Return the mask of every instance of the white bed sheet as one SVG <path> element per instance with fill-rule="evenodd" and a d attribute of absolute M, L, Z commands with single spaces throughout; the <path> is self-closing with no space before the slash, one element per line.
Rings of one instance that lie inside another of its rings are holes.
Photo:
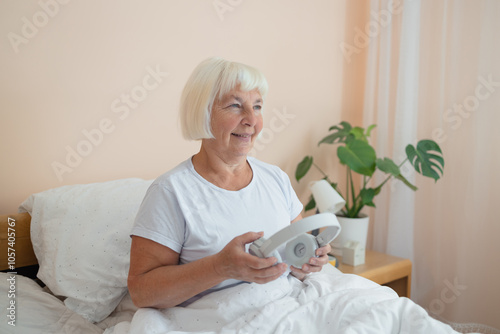
<path fill-rule="evenodd" d="M 68 333 L 75 334 L 79 333 L 92 334 L 101 334 L 107 328 L 112 327 L 118 323 L 131 320 L 137 308 L 133 304 L 128 293 L 122 300 L 113 313 L 100 323 L 94 324 L 88 321 L 78 314 L 72 311 L 66 307 L 63 301 L 53 295 L 45 288 L 40 287 L 36 282 L 26 277 L 20 275 L 16 275 L 14 289 L 12 289 L 8 280 L 12 275 L 5 273 L 0 273 L 0 308 L 2 312 L 0 319 L 0 333 L 21 333 L 25 334 L 36 333 Z M 10 319 L 6 316 L 10 311 L 7 310 L 12 299 L 15 303 L 15 326 L 9 325 Z M 9 291 L 14 291 L 15 298 L 8 298 Z"/>

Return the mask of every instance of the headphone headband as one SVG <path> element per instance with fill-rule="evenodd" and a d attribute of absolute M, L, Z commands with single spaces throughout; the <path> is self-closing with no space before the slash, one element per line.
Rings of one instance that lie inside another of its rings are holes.
<path fill-rule="evenodd" d="M 313 215 L 302 219 L 284 228 L 265 241 L 260 248 L 263 255 L 266 257 L 270 256 L 278 247 L 299 236 L 304 233 L 308 232 L 315 229 L 325 227 L 327 228 L 316 237 L 316 241 L 320 247 L 324 246 L 333 240 L 340 232 L 341 227 L 335 215 L 329 212 L 326 212 Z"/>

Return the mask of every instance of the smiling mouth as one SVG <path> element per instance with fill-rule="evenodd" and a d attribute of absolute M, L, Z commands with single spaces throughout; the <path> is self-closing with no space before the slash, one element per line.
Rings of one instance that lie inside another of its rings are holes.
<path fill-rule="evenodd" d="M 243 138 L 247 138 L 251 137 L 251 134 L 240 134 L 232 133 L 232 135 Z"/>

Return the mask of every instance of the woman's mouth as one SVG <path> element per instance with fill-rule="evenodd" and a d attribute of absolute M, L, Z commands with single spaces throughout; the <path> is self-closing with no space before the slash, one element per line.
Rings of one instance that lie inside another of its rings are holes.
<path fill-rule="evenodd" d="M 232 135 L 243 138 L 247 138 L 251 137 L 251 134 L 242 134 L 232 133 Z"/>
<path fill-rule="evenodd" d="M 245 134 L 231 133 L 232 136 L 236 137 L 239 141 L 246 142 L 251 142 L 252 138 L 252 134 Z"/>

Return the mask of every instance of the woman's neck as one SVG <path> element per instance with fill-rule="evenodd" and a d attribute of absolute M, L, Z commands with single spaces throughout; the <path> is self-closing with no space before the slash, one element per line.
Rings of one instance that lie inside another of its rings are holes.
<path fill-rule="evenodd" d="M 251 168 L 247 161 L 246 156 L 230 157 L 221 156 L 213 152 L 208 152 L 202 144 L 199 152 L 191 159 L 196 172 L 208 181 L 221 188 L 228 190 L 239 190 L 245 187 L 251 182 L 253 175 L 252 169 Z"/>

